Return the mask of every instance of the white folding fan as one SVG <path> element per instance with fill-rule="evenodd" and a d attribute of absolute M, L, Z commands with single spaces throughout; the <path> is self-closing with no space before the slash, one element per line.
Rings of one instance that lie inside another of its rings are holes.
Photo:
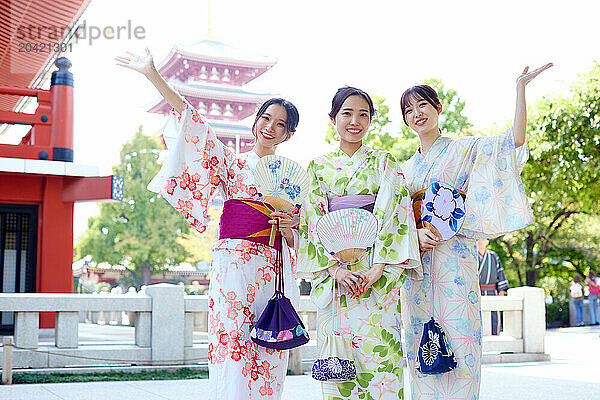
<path fill-rule="evenodd" d="M 351 265 L 351 270 L 355 272 L 357 262 L 369 254 L 369 250 L 374 246 L 378 231 L 378 223 L 376 217 L 370 212 L 366 210 L 354 208 L 348 208 L 329 212 L 318 219 L 316 226 L 316 230 L 319 240 L 327 252 L 334 256 L 341 264 Z M 360 303 L 360 296 L 357 301 Z"/>
<path fill-rule="evenodd" d="M 292 211 L 294 207 L 299 208 L 308 194 L 310 180 L 306 171 L 296 162 L 285 157 L 274 155 L 268 155 L 261 158 L 257 164 L 254 173 L 255 182 L 260 196 L 277 211 Z M 275 227 L 271 229 L 270 245 L 273 246 L 275 237 Z"/>
<path fill-rule="evenodd" d="M 370 212 L 366 210 L 354 208 L 348 208 L 330 212 L 322 216 L 317 222 L 316 227 L 316 231 L 320 241 L 326 250 L 340 260 L 341 262 L 354 264 L 359 258 L 373 247 L 378 233 L 378 223 L 376 217 Z"/>

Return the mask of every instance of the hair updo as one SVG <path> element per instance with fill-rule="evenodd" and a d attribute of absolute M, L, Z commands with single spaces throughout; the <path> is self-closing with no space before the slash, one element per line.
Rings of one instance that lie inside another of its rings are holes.
<path fill-rule="evenodd" d="M 331 110 L 329 114 L 330 118 L 335 119 L 345 100 L 350 96 L 357 95 L 363 98 L 367 103 L 369 107 L 370 119 L 372 119 L 375 113 L 375 109 L 372 100 L 368 94 L 364 91 L 354 87 L 346 86 L 338 89 L 332 100 L 332 105 Z"/>

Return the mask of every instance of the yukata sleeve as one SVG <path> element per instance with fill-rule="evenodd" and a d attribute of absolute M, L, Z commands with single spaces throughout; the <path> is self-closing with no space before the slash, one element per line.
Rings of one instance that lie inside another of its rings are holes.
<path fill-rule="evenodd" d="M 527 142 L 519 148 L 515 148 L 512 128 L 500 135 L 491 137 L 478 137 L 462 138 L 457 140 L 457 148 L 453 156 L 462 158 L 458 172 L 456 186 L 467 193 L 465 202 L 466 216 L 462 231 L 465 236 L 477 238 L 492 238 L 527 227 L 533 222 L 533 214 L 520 175 L 529 155 Z"/>
<path fill-rule="evenodd" d="M 394 157 L 390 154 L 383 154 L 379 162 L 380 184 L 373 212 L 378 219 L 378 233 L 374 248 L 373 263 L 385 263 L 384 273 L 381 279 L 372 286 L 376 289 L 393 288 L 395 283 L 402 283 L 401 275 L 409 275 L 414 278 L 422 278 L 423 274 L 421 264 L 415 223 L 411 205 L 411 201 L 404 177 Z"/>
<path fill-rule="evenodd" d="M 497 282 L 496 287 L 498 291 L 507 291 L 509 287 L 509 283 L 505 275 L 504 269 L 502 265 L 501 261 L 498 255 L 494 253 L 494 256 L 497 267 Z"/>
<path fill-rule="evenodd" d="M 311 181 L 311 189 L 301 209 L 300 216 L 299 232 L 300 240 L 298 255 L 298 277 L 312 279 L 316 273 L 323 271 L 336 262 L 332 255 L 327 252 L 319 240 L 316 231 L 316 225 L 320 217 L 324 215 L 328 209 L 328 199 L 321 187 L 318 171 L 320 168 L 318 161 L 314 160 L 309 164 L 307 171 Z"/>
<path fill-rule="evenodd" d="M 169 119 L 163 129 L 163 136 L 168 146 L 168 156 L 159 172 L 148 185 L 149 190 L 158 193 L 169 203 L 199 232 L 205 232 L 208 218 L 208 208 L 219 188 L 222 184 L 226 186 L 235 158 L 233 152 L 218 140 L 213 130 L 202 116 L 190 104 L 186 103 L 181 114 L 173 110 Z"/>
<path fill-rule="evenodd" d="M 317 160 L 312 160 L 307 170 L 311 181 L 311 190 L 301 209 L 299 229 L 299 239 L 297 277 L 311 280 L 312 284 L 311 296 L 314 303 L 320 308 L 325 308 L 332 300 L 333 281 L 327 270 L 329 266 L 334 265 L 337 261 L 325 249 L 320 242 L 316 230 L 316 225 L 320 217 L 328 211 L 328 199 L 326 194 L 321 188 L 319 170 L 324 169 Z"/>

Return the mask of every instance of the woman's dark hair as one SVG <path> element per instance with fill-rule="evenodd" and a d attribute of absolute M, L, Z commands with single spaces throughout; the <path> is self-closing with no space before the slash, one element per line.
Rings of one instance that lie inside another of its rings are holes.
<path fill-rule="evenodd" d="M 573 278 L 574 282 L 578 283 L 581 282 L 581 276 L 577 273 L 576 273 Z"/>
<path fill-rule="evenodd" d="M 402 95 L 400 103 L 403 119 L 406 125 L 408 125 L 405 115 L 406 115 L 406 110 L 410 105 L 411 101 L 425 100 L 435 108 L 437 109 L 441 103 L 437 94 L 435 90 L 431 86 L 422 84 L 414 86 L 406 90 Z"/>
<path fill-rule="evenodd" d="M 289 132 L 295 132 L 299 121 L 299 113 L 296 107 L 290 102 L 282 98 L 271 98 L 263 103 L 257 112 L 254 123 L 252 129 L 253 135 L 255 126 L 258 120 L 270 105 L 274 104 L 278 104 L 282 106 L 286 111 L 287 116 L 286 119 L 286 128 L 288 133 L 286 136 L 285 141 L 290 137 Z"/>
<path fill-rule="evenodd" d="M 370 117 L 372 119 L 375 113 L 375 109 L 372 100 L 368 94 L 362 90 L 354 87 L 346 86 L 338 89 L 332 100 L 332 106 L 331 110 L 329 114 L 330 118 L 335 119 L 345 100 L 349 97 L 355 95 L 361 96 L 368 104 L 369 107 Z"/>

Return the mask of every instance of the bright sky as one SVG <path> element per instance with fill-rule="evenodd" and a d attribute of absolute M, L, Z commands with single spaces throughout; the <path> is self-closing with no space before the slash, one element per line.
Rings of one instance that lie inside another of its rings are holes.
<path fill-rule="evenodd" d="M 395 126 L 402 122 L 398 104 L 401 93 L 408 87 L 427 78 L 441 78 L 446 86 L 456 89 L 467 104 L 465 112 L 476 129 L 485 129 L 494 123 L 502 124 L 513 118 L 515 80 L 526 64 L 534 68 L 551 61 L 556 65 L 528 86 L 527 97 L 529 102 L 548 94 L 561 92 L 582 73 L 590 69 L 594 60 L 600 60 L 597 26 L 600 3 L 580 0 L 562 1 L 545 0 L 488 2 L 484 1 L 376 1 L 352 1 L 212 0 L 212 30 L 219 40 L 249 52 L 276 58 L 278 64 L 247 87 L 258 92 L 277 93 L 295 103 L 300 112 L 300 122 L 295 138 L 280 147 L 280 153 L 306 164 L 311 157 L 329 150 L 323 140 L 331 99 L 337 88 L 344 85 L 358 86 L 371 94 L 387 97 Z M 144 112 L 160 96 L 140 74 L 114 66 L 113 57 L 127 51 L 142 52 L 147 45 L 158 64 L 175 44 L 190 45 L 203 39 L 207 29 L 207 0 L 183 1 L 93 0 L 84 15 L 88 25 L 100 27 L 126 25 L 128 21 L 145 29 L 146 39 L 99 39 L 90 44 L 81 40 L 67 56 L 72 61 L 75 80 L 75 161 L 80 164 L 99 165 L 104 175 L 118 162 L 121 147 L 141 124 L 147 133 L 157 133 L 164 123 L 164 117 Z M 76 205 L 75 237 L 86 229 L 88 217 L 98 211 L 95 204 Z"/>

